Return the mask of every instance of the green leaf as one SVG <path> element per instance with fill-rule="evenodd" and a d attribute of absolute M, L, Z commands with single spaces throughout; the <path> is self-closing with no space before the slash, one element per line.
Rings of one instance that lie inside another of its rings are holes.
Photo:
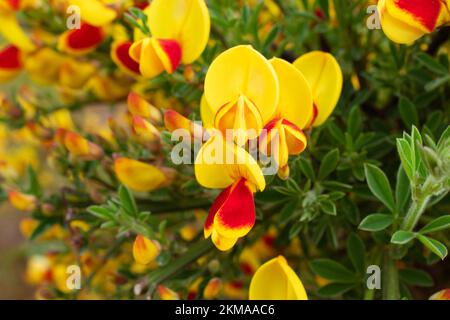
<path fill-rule="evenodd" d="M 321 209 L 324 213 L 335 216 L 337 214 L 336 207 L 336 206 L 332 201 L 328 200 L 321 200 L 319 203 Z"/>
<path fill-rule="evenodd" d="M 440 138 L 437 144 L 438 149 L 441 151 L 443 151 L 450 143 L 450 124 L 443 133 Z"/>
<path fill-rule="evenodd" d="M 383 230 L 392 224 L 394 220 L 394 218 L 392 215 L 388 214 L 375 213 L 368 216 L 363 219 L 358 228 L 362 230 L 374 232 L 375 231 L 379 231 Z"/>
<path fill-rule="evenodd" d="M 352 138 L 356 139 L 358 135 L 361 131 L 362 123 L 362 118 L 360 108 L 357 104 L 350 111 L 348 120 L 347 129 L 348 133 L 350 134 Z"/>
<path fill-rule="evenodd" d="M 406 139 L 402 138 L 401 139 L 397 139 L 397 150 L 403 167 L 408 177 L 412 182 L 414 175 L 412 156 L 412 150 L 410 145 Z"/>
<path fill-rule="evenodd" d="M 294 212 L 296 209 L 298 205 L 298 200 L 297 198 L 295 199 L 290 201 L 285 205 L 284 206 L 280 212 L 279 219 L 280 224 L 284 224 L 291 220 L 293 217 Z"/>
<path fill-rule="evenodd" d="M 50 221 L 48 220 L 44 220 L 40 222 L 36 228 L 35 228 L 30 236 L 30 240 L 34 240 L 42 234 L 52 226 L 54 224 Z"/>
<path fill-rule="evenodd" d="M 310 263 L 311 268 L 314 273 L 324 278 L 335 282 L 342 283 L 354 283 L 356 279 L 355 274 L 341 264 L 335 261 L 328 259 L 317 259 Z"/>
<path fill-rule="evenodd" d="M 400 165 L 397 174 L 397 178 L 395 194 L 396 200 L 396 207 L 398 211 L 398 212 L 402 213 L 406 210 L 406 206 L 410 200 L 411 192 L 410 182 L 407 176 L 403 167 L 401 166 Z"/>
<path fill-rule="evenodd" d="M 328 121 L 327 123 L 327 127 L 328 131 L 333 138 L 334 138 L 337 143 L 342 144 L 345 142 L 345 137 L 343 131 L 336 125 L 334 121 Z"/>
<path fill-rule="evenodd" d="M 350 290 L 354 288 L 355 285 L 350 283 L 330 283 L 318 289 L 317 293 L 319 296 L 326 297 L 334 297 L 339 296 Z"/>
<path fill-rule="evenodd" d="M 105 220 L 108 220 L 112 218 L 112 213 L 106 208 L 99 206 L 91 206 L 87 208 L 87 211 L 98 218 Z"/>
<path fill-rule="evenodd" d="M 444 260 L 448 253 L 448 251 L 445 245 L 440 242 L 436 240 L 420 234 L 417 235 L 417 236 L 419 240 L 420 241 L 431 251 L 441 258 L 441 260 Z"/>
<path fill-rule="evenodd" d="M 394 199 L 391 187 L 388 179 L 383 171 L 377 167 L 373 165 L 369 164 L 364 165 L 366 179 L 369 187 L 372 192 L 380 201 L 384 203 L 387 208 L 392 212 L 395 212 L 395 206 Z"/>
<path fill-rule="evenodd" d="M 448 75 L 448 68 L 442 65 L 437 61 L 429 55 L 425 53 L 418 53 L 415 58 L 421 64 L 430 70 L 438 74 L 447 75 Z"/>
<path fill-rule="evenodd" d="M 426 272 L 422 270 L 417 269 L 405 268 L 407 269 L 403 269 L 399 270 L 399 275 L 401 280 L 402 280 L 406 283 L 413 286 L 427 287 L 431 287 L 435 284 L 431 276 Z"/>
<path fill-rule="evenodd" d="M 407 231 L 399 230 L 401 231 L 397 231 L 392 235 L 391 239 L 391 243 L 402 245 L 407 243 L 414 239 L 415 237 L 415 233 Z"/>
<path fill-rule="evenodd" d="M 126 213 L 130 214 L 131 215 L 137 215 L 138 213 L 137 207 L 133 196 L 130 191 L 126 186 L 122 185 L 119 188 L 119 192 L 118 192 L 122 207 L 125 209 Z"/>
<path fill-rule="evenodd" d="M 274 25 L 267 35 L 267 36 L 264 41 L 263 48 L 268 50 L 273 43 L 279 32 L 279 28 L 278 25 Z"/>
<path fill-rule="evenodd" d="M 289 230 L 289 239 L 291 240 L 297 236 L 300 232 L 303 227 L 303 223 L 299 221 L 292 225 L 292 226 Z"/>
<path fill-rule="evenodd" d="M 364 244 L 360 237 L 356 233 L 351 233 L 347 240 L 347 252 L 352 263 L 356 271 L 357 271 L 361 274 L 365 272 L 365 264 L 366 254 L 365 256 L 366 249 Z"/>
<path fill-rule="evenodd" d="M 26 189 L 25 190 L 27 194 L 31 194 L 40 197 L 41 193 L 41 188 L 36 174 L 34 170 L 31 166 L 27 166 L 27 177 L 28 185 Z"/>
<path fill-rule="evenodd" d="M 424 234 L 443 230 L 449 228 L 450 228 L 450 215 L 446 215 L 437 218 L 426 225 L 419 231 L 422 234 Z"/>
<path fill-rule="evenodd" d="M 417 107 L 408 99 L 404 97 L 401 97 L 399 101 L 399 105 L 398 106 L 401 117 L 406 127 L 409 128 L 414 125 L 417 126 L 419 125 L 419 117 L 417 113 Z"/>
<path fill-rule="evenodd" d="M 315 179 L 315 174 L 312 166 L 309 160 L 303 159 L 305 158 L 300 158 L 299 162 L 299 166 L 301 171 L 306 177 L 312 181 L 316 180 Z"/>
<path fill-rule="evenodd" d="M 323 180 L 324 179 L 331 173 L 335 170 L 338 164 L 340 155 L 339 154 L 339 148 L 338 150 L 337 148 L 330 151 L 324 156 L 320 167 L 318 176 L 319 180 Z"/>

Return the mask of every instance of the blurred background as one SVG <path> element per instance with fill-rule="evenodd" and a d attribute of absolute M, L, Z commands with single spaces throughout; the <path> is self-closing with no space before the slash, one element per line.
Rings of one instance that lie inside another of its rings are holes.
<path fill-rule="evenodd" d="M 19 223 L 21 218 L 26 215 L 18 212 L 7 204 L 0 206 L 0 299 L 34 299 L 33 288 L 26 283 L 25 278 L 25 271 L 26 263 L 23 252 L 25 241 L 19 230 Z"/>

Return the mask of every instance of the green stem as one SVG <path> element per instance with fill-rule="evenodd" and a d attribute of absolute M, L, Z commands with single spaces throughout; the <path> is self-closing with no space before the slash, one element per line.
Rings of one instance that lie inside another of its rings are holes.
<path fill-rule="evenodd" d="M 395 264 L 395 260 L 392 257 L 391 252 L 389 252 L 385 255 L 384 264 L 382 272 L 383 294 L 383 300 L 398 300 L 400 297 L 399 285 L 398 272 L 397 268 Z"/>
<path fill-rule="evenodd" d="M 406 231 L 413 231 L 414 228 L 417 224 L 421 216 L 427 207 L 428 204 L 430 200 L 431 196 L 425 196 L 413 201 L 407 213 L 403 222 L 402 229 Z"/>
<path fill-rule="evenodd" d="M 193 262 L 213 248 L 212 243 L 210 239 L 203 239 L 191 246 L 189 250 L 183 255 L 177 259 L 173 262 L 162 268 L 160 268 L 153 272 L 149 274 L 148 280 L 150 285 L 149 292 L 151 294 L 158 284 L 162 282 L 175 274 L 184 268 L 188 265 Z"/>

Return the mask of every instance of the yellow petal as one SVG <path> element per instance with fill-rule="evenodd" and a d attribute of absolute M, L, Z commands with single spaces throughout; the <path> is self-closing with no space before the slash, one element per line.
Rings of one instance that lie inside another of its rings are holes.
<path fill-rule="evenodd" d="M 212 128 L 214 125 L 214 114 L 207 102 L 205 95 L 202 95 L 201 101 L 200 104 L 200 112 L 202 123 L 205 128 Z"/>
<path fill-rule="evenodd" d="M 29 52 L 35 50 L 36 46 L 32 42 L 25 32 L 22 29 L 18 23 L 15 13 L 11 12 L 12 13 L 5 13 L 0 14 L 0 33 L 6 40 L 22 50 L 22 51 Z"/>
<path fill-rule="evenodd" d="M 262 265 L 255 273 L 251 281 L 249 291 L 249 300 L 307 300 L 307 294 L 300 279 L 287 263 L 286 259 L 282 256 L 278 256 Z"/>
<path fill-rule="evenodd" d="M 378 10 L 381 20 L 381 24 L 384 32 L 388 38 L 397 43 L 404 44 L 410 44 L 412 43 L 421 37 L 426 33 L 425 31 L 420 29 L 394 17 L 388 11 L 386 5 L 386 0 L 380 0 L 378 4 Z"/>
<path fill-rule="evenodd" d="M 231 249 L 236 243 L 239 238 L 238 237 L 234 238 L 231 238 L 225 237 L 221 235 L 215 230 L 213 230 L 212 233 L 211 237 L 212 241 L 218 250 L 223 251 L 227 251 Z"/>
<path fill-rule="evenodd" d="M 136 136 L 138 138 L 143 142 L 153 142 L 159 140 L 160 135 L 159 132 L 156 127 L 155 127 L 148 121 L 139 116 L 133 116 L 132 119 L 132 126 L 133 132 Z"/>
<path fill-rule="evenodd" d="M 158 288 L 158 292 L 161 299 L 162 300 L 179 300 L 180 298 L 178 294 L 172 290 L 162 285 L 159 285 Z"/>
<path fill-rule="evenodd" d="M 187 64 L 191 63 L 197 59 L 201 54 L 206 46 L 209 37 L 210 27 L 210 19 L 208 9 L 204 0 L 153 0 L 148 10 L 148 23 L 153 37 L 160 39 L 169 39 L 176 40 L 181 45 L 182 51 L 182 63 Z"/>
<path fill-rule="evenodd" d="M 60 74 L 60 69 L 65 60 L 63 56 L 50 48 L 42 48 L 31 55 L 26 59 L 25 64 L 25 69 L 29 74 L 33 80 L 39 83 L 44 85 L 53 84 L 59 80 Z"/>
<path fill-rule="evenodd" d="M 89 62 L 78 61 L 74 59 L 68 58 L 61 66 L 59 73 L 59 80 L 61 85 L 69 88 L 76 89 L 82 88 L 87 82 L 91 76 L 96 70 L 95 66 Z"/>
<path fill-rule="evenodd" d="M 318 115 L 313 124 L 314 127 L 319 126 L 326 121 L 336 106 L 342 91 L 343 79 L 341 68 L 335 58 L 329 53 L 318 51 L 313 51 L 300 57 L 294 62 L 294 66 L 298 68 L 303 74 L 310 85 L 313 95 L 313 99 L 318 111 Z"/>
<path fill-rule="evenodd" d="M 14 190 L 12 190 L 8 192 L 8 199 L 12 206 L 21 211 L 24 211 L 29 212 L 34 210 L 37 206 L 37 201 L 36 197 L 32 195 L 28 195 Z"/>
<path fill-rule="evenodd" d="M 139 62 L 140 71 L 142 75 L 147 78 L 151 78 L 155 77 L 160 74 L 166 69 L 156 49 L 157 45 L 155 42 L 158 40 L 151 38 L 146 38 L 133 44 L 130 48 L 130 55 L 135 61 Z"/>
<path fill-rule="evenodd" d="M 130 92 L 128 96 L 127 103 L 129 112 L 133 115 L 142 117 L 147 118 L 154 122 L 158 123 L 162 121 L 162 116 L 160 111 L 156 107 L 151 104 L 138 94 L 134 92 Z"/>
<path fill-rule="evenodd" d="M 212 278 L 208 283 L 205 288 L 203 292 L 203 297 L 208 300 L 213 299 L 219 294 L 222 287 L 222 281 L 218 278 Z"/>
<path fill-rule="evenodd" d="M 133 245 L 133 256 L 136 262 L 143 264 L 148 264 L 157 258 L 161 250 L 159 243 L 157 241 L 149 239 L 141 235 L 137 235 Z"/>
<path fill-rule="evenodd" d="M 301 72 L 290 63 L 284 60 L 278 58 L 274 58 L 270 60 L 271 65 L 273 66 L 278 77 L 280 88 L 280 96 L 279 103 L 277 108 L 276 115 L 293 123 L 301 129 L 305 127 L 311 117 L 313 108 L 313 102 L 311 89 L 307 81 Z"/>
<path fill-rule="evenodd" d="M 227 50 L 219 55 L 212 63 L 207 73 L 205 81 L 205 96 L 210 107 L 215 115 L 219 109 L 228 103 L 235 101 L 242 95 L 249 99 L 258 109 L 264 123 L 266 123 L 273 115 L 278 104 L 279 98 L 279 87 L 277 77 L 275 71 L 269 62 L 258 52 L 248 45 L 240 45 Z"/>
<path fill-rule="evenodd" d="M 167 179 L 163 172 L 155 166 L 131 159 L 127 158 L 117 158 L 114 163 L 114 169 L 117 176 L 121 183 L 133 190 L 139 192 L 147 192 L 155 189 L 161 186 Z"/>
<path fill-rule="evenodd" d="M 231 185 L 240 178 L 244 178 L 259 190 L 264 190 L 265 186 L 265 180 L 261 170 L 258 164 L 248 152 L 232 143 L 227 143 L 220 134 L 215 134 L 201 147 L 195 161 L 195 173 L 197 181 L 203 186 L 209 188 L 225 188 Z"/>
<path fill-rule="evenodd" d="M 114 10 L 106 6 L 102 1 L 96 0 L 69 0 L 69 4 L 78 6 L 80 8 L 81 16 L 82 20 L 90 24 L 98 27 L 106 25 L 110 23 L 116 18 L 117 14 Z"/>

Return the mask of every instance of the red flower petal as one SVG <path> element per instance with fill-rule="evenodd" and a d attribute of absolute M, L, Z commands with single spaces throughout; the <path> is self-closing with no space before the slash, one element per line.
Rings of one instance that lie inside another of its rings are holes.
<path fill-rule="evenodd" d="M 408 12 L 412 15 L 424 25 L 429 31 L 433 31 L 436 26 L 438 18 L 440 13 L 441 7 L 441 0 L 396 0 L 396 3 L 399 8 L 404 10 Z"/>
<path fill-rule="evenodd" d="M 209 237 L 211 235 L 213 227 L 214 219 L 216 214 L 225 202 L 227 199 L 229 194 L 232 187 L 232 185 L 221 192 L 217 198 L 216 198 L 209 211 L 209 213 L 205 222 L 204 228 L 204 232 L 205 238 Z"/>
<path fill-rule="evenodd" d="M 172 70 L 172 72 L 176 70 L 178 67 L 180 63 L 182 54 L 181 47 L 178 42 L 174 40 L 158 39 L 159 44 L 163 50 L 166 54 L 171 64 Z"/>
<path fill-rule="evenodd" d="M 124 41 L 126 42 L 121 43 L 114 47 L 114 54 L 118 64 L 132 72 L 139 75 L 140 73 L 139 64 L 131 58 L 129 54 L 129 50 L 133 42 L 129 41 Z"/>
<path fill-rule="evenodd" d="M 240 179 L 222 193 L 227 192 L 223 197 L 227 197 L 224 201 L 220 199 L 223 203 L 214 218 L 214 227 L 220 235 L 229 238 L 236 238 L 244 236 L 250 231 L 254 224 L 256 218 L 254 201 L 253 197 L 253 193 L 247 184 L 246 179 Z"/>
<path fill-rule="evenodd" d="M 14 46 L 9 46 L 0 51 L 0 69 L 20 69 L 22 66 L 22 64 L 20 56 L 20 52 L 18 48 Z"/>
<path fill-rule="evenodd" d="M 90 25 L 86 23 L 82 23 L 79 29 L 71 30 L 67 37 L 67 42 L 68 46 L 72 49 L 79 50 L 83 50 L 88 49 L 94 47 L 98 45 L 103 41 L 104 35 L 101 28 Z"/>

